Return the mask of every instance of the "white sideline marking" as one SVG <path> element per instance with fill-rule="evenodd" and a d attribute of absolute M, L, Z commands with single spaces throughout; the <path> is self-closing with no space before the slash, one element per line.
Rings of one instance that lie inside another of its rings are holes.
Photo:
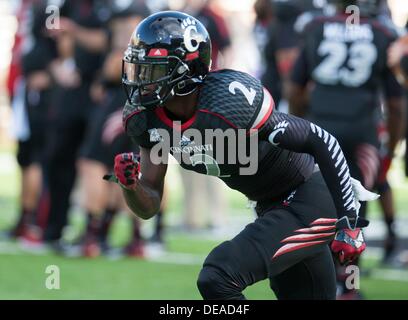
<path fill-rule="evenodd" d="M 19 255 L 23 254 L 14 243 L 6 242 L 0 241 L 0 254 Z"/>
<path fill-rule="evenodd" d="M 371 270 L 369 278 L 371 279 L 388 280 L 402 282 L 408 282 L 408 272 L 404 270 L 390 269 L 384 269 L 376 268 Z"/>
<path fill-rule="evenodd" d="M 185 265 L 200 265 L 204 262 L 205 258 L 205 256 L 193 254 L 183 253 L 175 253 L 167 252 L 160 255 L 148 257 L 147 255 L 146 260 L 151 262 L 164 263 L 176 264 Z"/>
<path fill-rule="evenodd" d="M 184 265 L 202 265 L 205 259 L 204 255 L 170 252 L 163 252 L 161 253 L 147 254 L 146 261 L 160 263 Z M 371 269 L 369 278 L 373 279 L 404 282 L 408 282 L 408 270 L 388 269 L 374 268 Z M 0 242 L 0 254 L 21 255 L 27 255 L 27 252 L 21 250 L 18 244 L 7 242 Z M 368 258 L 381 257 L 381 249 L 375 249 L 371 248 L 365 253 Z"/>
<path fill-rule="evenodd" d="M 151 250 L 147 250 L 145 260 L 150 262 L 183 265 L 202 265 L 205 259 L 206 255 L 161 251 Z M 373 279 L 404 282 L 408 282 L 408 270 L 373 268 L 370 271 L 369 279 Z M 0 255 L 5 254 L 18 256 L 19 255 L 45 255 L 50 252 L 45 250 L 43 251 L 27 251 L 21 244 L 7 241 L 0 241 Z M 382 257 L 382 248 L 367 248 L 364 254 L 367 258 L 378 259 Z"/>

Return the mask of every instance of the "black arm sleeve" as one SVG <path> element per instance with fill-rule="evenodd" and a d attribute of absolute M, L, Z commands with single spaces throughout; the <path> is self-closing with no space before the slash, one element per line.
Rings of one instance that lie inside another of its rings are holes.
<path fill-rule="evenodd" d="M 313 156 L 320 169 L 334 201 L 337 211 L 338 218 L 345 216 L 352 218 L 356 217 L 355 196 L 352 187 L 350 174 L 348 165 L 339 144 L 334 136 L 316 125 L 306 120 L 278 112 L 274 112 L 262 128 L 259 133 L 260 138 L 267 140 L 274 145 L 278 147 L 300 153 L 307 153 Z"/>

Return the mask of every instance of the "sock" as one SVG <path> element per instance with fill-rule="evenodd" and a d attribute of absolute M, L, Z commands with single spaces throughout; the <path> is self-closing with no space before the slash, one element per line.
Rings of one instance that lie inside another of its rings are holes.
<path fill-rule="evenodd" d="M 393 236 L 395 235 L 394 224 L 394 218 L 392 217 L 386 217 L 385 220 L 386 225 L 388 234 L 389 236 Z"/>
<path fill-rule="evenodd" d="M 132 242 L 139 242 L 143 241 L 141 234 L 140 227 L 140 221 L 137 219 L 136 218 L 132 218 L 133 226 L 132 238 Z"/>
<path fill-rule="evenodd" d="M 24 230 L 24 227 L 28 224 L 31 217 L 31 211 L 23 207 L 21 210 L 18 220 L 12 230 L 12 234 L 15 236 L 21 236 Z"/>
<path fill-rule="evenodd" d="M 156 241 L 162 241 L 163 236 L 163 212 L 160 210 L 156 216 L 155 227 L 153 238 Z"/>
<path fill-rule="evenodd" d="M 118 209 L 114 208 L 107 208 L 104 213 L 101 220 L 99 232 L 99 238 L 101 242 L 105 242 L 107 238 L 109 231 L 111 225 L 114 217 Z"/>
<path fill-rule="evenodd" d="M 91 237 L 97 237 L 101 224 L 101 220 L 99 215 L 89 212 L 87 212 L 87 221 L 86 232 L 86 236 Z"/>

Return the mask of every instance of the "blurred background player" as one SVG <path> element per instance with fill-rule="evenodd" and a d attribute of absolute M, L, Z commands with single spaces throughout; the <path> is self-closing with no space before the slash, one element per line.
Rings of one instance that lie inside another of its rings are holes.
<path fill-rule="evenodd" d="M 408 35 L 403 36 L 391 46 L 388 55 L 388 63 L 390 67 L 396 73 L 398 81 L 404 86 L 406 95 L 408 98 Z M 406 148 L 405 153 L 405 174 L 408 178 L 408 148 Z M 405 136 L 407 142 L 408 140 L 408 126 L 406 126 L 405 131 Z M 407 113 L 407 124 L 408 122 L 408 111 Z M 408 30 L 408 21 L 406 27 Z"/>
<path fill-rule="evenodd" d="M 386 227 L 386 234 L 383 246 L 384 250 L 382 261 L 385 264 L 391 265 L 395 256 L 397 245 L 397 236 L 395 230 L 395 208 L 392 189 L 387 178 L 387 174 L 391 166 L 392 158 L 388 152 L 389 136 L 385 116 L 381 111 L 383 110 L 378 110 L 378 138 L 380 146 L 379 149 L 379 157 L 381 162 L 374 187 L 380 195 L 379 201 Z"/>
<path fill-rule="evenodd" d="M 84 235 L 80 239 L 80 254 L 89 257 L 93 257 L 103 253 L 109 254 L 110 250 L 108 238 L 108 233 L 114 217 L 117 212 L 125 210 L 126 206 L 116 186 L 109 185 L 101 179 L 108 170 L 113 169 L 113 156 L 117 153 L 136 149 L 124 134 L 121 121 L 121 114 L 116 122 L 115 114 L 122 109 L 126 96 L 121 84 L 121 66 L 122 56 L 128 44 L 128 37 L 132 32 L 133 26 L 138 24 L 143 18 L 149 15 L 149 11 L 143 2 L 133 1 L 124 2 L 116 1 L 109 2 L 110 17 L 107 26 L 109 34 L 109 47 L 100 74 L 92 87 L 92 96 L 95 103 L 95 111 L 92 116 L 80 154 L 79 164 L 81 180 L 84 191 L 82 199 L 84 207 L 87 213 L 87 221 Z M 143 256 L 143 243 L 140 230 L 140 222 L 132 216 L 132 238 L 124 252 L 129 255 L 139 257 Z"/>
<path fill-rule="evenodd" d="M 403 116 L 402 91 L 392 72 L 387 66 L 386 50 L 397 37 L 395 30 L 378 18 L 378 1 L 337 0 L 337 15 L 317 17 L 308 24 L 304 31 L 304 45 L 294 67 L 291 79 L 290 96 L 290 109 L 293 114 L 307 118 L 333 133 L 339 141 L 350 166 L 351 175 L 360 180 L 367 189 L 373 189 L 381 167 L 387 165 L 387 159 L 393 158 L 395 147 L 402 136 Z M 377 113 L 381 105 L 380 91 L 383 95 L 387 119 L 389 138 L 386 155 L 381 159 L 379 154 L 378 119 Z M 361 13 L 360 24 L 346 25 L 349 17 L 345 12 L 346 7 L 352 4 L 358 5 Z M 359 298 L 358 291 L 347 291 L 341 278 L 342 274 L 338 271 L 339 280 L 342 285 L 340 298 Z M 360 216 L 365 216 L 366 208 L 364 204 L 360 210 Z"/>
<path fill-rule="evenodd" d="M 260 76 L 263 84 L 273 96 L 277 107 L 283 112 L 287 112 L 287 90 L 290 72 L 299 53 L 300 36 L 297 30 L 301 24 L 305 24 L 309 20 L 318 13 L 321 13 L 326 5 L 326 0 L 315 1 L 311 0 L 270 0 L 268 1 L 258 1 L 255 8 L 258 17 L 262 18 L 264 24 L 268 23 L 265 27 L 264 36 L 266 39 L 260 41 L 266 41 L 260 45 L 264 63 L 264 71 Z"/>
<path fill-rule="evenodd" d="M 47 162 L 50 197 L 50 209 L 48 222 L 43 239 L 58 250 L 63 229 L 66 225 L 71 193 L 75 182 L 77 170 L 76 165 L 79 149 L 83 141 L 93 110 L 93 104 L 90 93 L 92 84 L 101 68 L 108 41 L 108 33 L 106 29 L 106 22 L 109 17 L 109 9 L 103 1 L 93 0 L 66 0 L 60 9 L 60 29 L 49 29 L 50 34 L 54 37 L 57 43 L 58 57 L 52 63 L 50 70 L 55 83 L 51 105 L 50 123 L 47 135 Z"/>
<path fill-rule="evenodd" d="M 9 84 L 9 93 L 11 98 L 15 116 L 13 126 L 14 134 L 18 141 L 17 159 L 22 171 L 21 190 L 21 211 L 17 222 L 10 233 L 10 237 L 19 237 L 32 243 L 36 242 L 41 239 L 42 230 L 37 227 L 44 227 L 44 223 L 47 217 L 47 194 L 44 176 L 44 150 L 46 129 L 48 124 L 47 120 L 52 84 L 52 79 L 48 72 L 49 63 L 55 58 L 55 42 L 47 36 L 45 26 L 46 17 L 45 12 L 46 0 L 30 0 L 17 3 L 19 27 L 15 39 L 13 59 L 8 80 Z"/>
<path fill-rule="evenodd" d="M 254 76 L 260 79 L 265 72 L 267 63 L 264 55 L 265 47 L 267 43 L 268 39 L 268 29 L 274 18 L 274 13 L 272 4 L 272 0 L 256 0 L 254 3 L 255 20 L 254 24 L 253 33 L 254 38 L 260 57 L 260 62 Z M 268 71 L 271 72 L 271 70 Z"/>

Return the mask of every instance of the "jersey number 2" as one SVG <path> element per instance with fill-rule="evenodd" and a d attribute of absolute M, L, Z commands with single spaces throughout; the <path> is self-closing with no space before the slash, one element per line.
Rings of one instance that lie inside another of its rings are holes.
<path fill-rule="evenodd" d="M 256 91 L 252 88 L 249 88 L 249 90 L 241 83 L 237 81 L 234 81 L 230 83 L 229 88 L 229 92 L 235 95 L 236 94 L 235 90 L 237 89 L 241 91 L 244 95 L 250 105 L 252 106 L 254 99 L 256 95 Z"/>

